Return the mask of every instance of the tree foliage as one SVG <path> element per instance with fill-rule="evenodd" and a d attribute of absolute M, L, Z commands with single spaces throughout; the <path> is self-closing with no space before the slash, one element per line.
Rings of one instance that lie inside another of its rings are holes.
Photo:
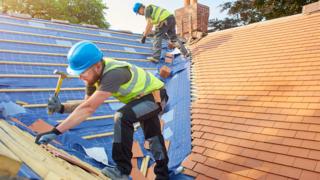
<path fill-rule="evenodd" d="M 102 0 L 3 0 L 3 11 L 6 12 L 11 11 L 19 13 L 25 13 L 29 14 L 34 18 L 46 19 L 48 20 L 53 18 L 54 19 L 68 20 L 69 22 L 78 24 L 83 23 L 96 25 L 102 28 L 108 28 L 109 24 L 106 20 L 104 16 L 104 11 L 107 7 Z"/>
<path fill-rule="evenodd" d="M 209 27 L 213 27 L 213 31 L 221 30 L 257 22 L 287 16 L 296 14 L 301 13 L 303 6 L 310 3 L 316 2 L 319 0 L 236 0 L 233 2 L 227 2 L 220 5 L 221 9 L 221 12 L 226 11 L 230 17 L 222 20 L 215 19 L 209 20 Z"/>

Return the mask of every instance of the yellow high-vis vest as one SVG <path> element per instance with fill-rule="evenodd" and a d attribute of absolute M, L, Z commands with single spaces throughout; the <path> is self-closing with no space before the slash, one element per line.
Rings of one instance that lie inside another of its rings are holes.
<path fill-rule="evenodd" d="M 171 15 L 173 15 L 167 10 L 154 5 L 148 5 L 152 7 L 152 12 L 151 16 L 152 24 L 155 24 L 153 25 L 158 26 L 160 22 L 164 21 L 165 19 Z"/>
<path fill-rule="evenodd" d="M 126 83 L 121 85 L 117 93 L 112 93 L 113 96 L 121 102 L 126 103 L 127 103 L 135 99 L 137 96 L 150 94 L 151 92 L 155 90 L 160 89 L 164 86 L 164 83 L 149 72 L 148 72 L 141 68 L 131 64 L 124 62 L 119 61 L 109 58 L 104 58 L 104 63 L 105 65 L 103 73 L 104 74 L 108 72 L 113 69 L 121 67 L 128 67 L 131 73 L 131 79 Z"/>

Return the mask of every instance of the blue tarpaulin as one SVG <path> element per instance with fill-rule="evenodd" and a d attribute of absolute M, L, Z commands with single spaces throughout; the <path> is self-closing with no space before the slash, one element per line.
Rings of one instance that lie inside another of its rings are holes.
<path fill-rule="evenodd" d="M 6 15 L 0 15 L 0 75 L 22 75 L 17 77 L 3 76 L 0 80 L 0 111 L 3 118 L 10 120 L 10 117 L 15 117 L 25 124 L 30 126 L 35 120 L 42 119 L 52 125 L 56 125 L 58 121 L 66 118 L 68 114 L 58 114 L 48 115 L 45 106 L 23 108 L 15 104 L 16 101 L 22 101 L 31 104 L 46 104 L 49 97 L 54 94 L 57 79 L 52 77 L 41 77 L 49 75 L 56 69 L 64 71 L 67 63 L 66 54 L 71 45 L 81 40 L 92 40 L 103 50 L 105 56 L 123 60 L 141 67 L 154 74 L 166 83 L 166 87 L 169 95 L 169 101 L 163 119 L 165 123 L 163 132 L 166 139 L 170 141 L 169 156 L 169 167 L 172 172 L 181 165 L 182 160 L 191 152 L 190 111 L 190 61 L 178 54 L 174 55 L 174 62 L 170 64 L 164 62 L 164 54 L 169 51 L 164 43 L 161 62 L 157 64 L 146 61 L 146 57 L 150 56 L 152 52 L 151 43 L 139 44 L 140 35 L 123 33 L 117 31 L 85 28 L 78 25 L 63 25 L 44 20 L 33 19 L 29 20 L 13 18 Z M 81 138 L 84 136 L 113 131 L 113 117 L 103 119 L 86 121 L 57 138 L 63 145 L 56 146 L 99 168 L 105 167 L 102 163 L 90 158 L 85 152 L 84 148 L 104 147 L 108 157 L 109 165 L 114 163 L 111 157 L 112 137 L 105 137 L 88 140 Z M 124 104 L 117 102 L 113 102 L 102 105 L 92 116 L 113 115 L 116 110 Z M 84 96 L 84 89 L 72 91 L 62 90 L 59 95 L 60 101 L 81 100 Z M 62 88 L 76 88 L 85 86 L 78 78 L 70 78 L 63 82 Z M 24 165 L 18 175 L 33 179 L 39 178 L 31 169 Z M 170 78 L 164 79 L 160 78 L 158 71 L 164 64 L 172 69 Z M 144 139 L 141 127 L 135 133 L 134 137 L 143 148 Z M 30 89 L 30 91 L 9 91 L 14 89 Z M 23 75 L 40 75 L 40 77 L 25 77 Z M 184 179 L 180 175 L 171 176 L 176 179 Z M 151 154 L 143 149 L 144 154 Z M 29 130 L 18 125 L 23 130 Z M 52 63 L 47 65 L 38 63 Z M 39 90 L 44 88 L 49 90 Z"/>

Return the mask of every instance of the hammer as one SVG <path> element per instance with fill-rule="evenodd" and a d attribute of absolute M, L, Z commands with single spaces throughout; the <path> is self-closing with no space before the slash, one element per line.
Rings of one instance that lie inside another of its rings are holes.
<path fill-rule="evenodd" d="M 54 95 L 55 96 L 57 97 L 60 91 L 61 85 L 62 85 L 62 81 L 66 78 L 67 78 L 67 75 L 63 72 L 56 69 L 56 70 L 53 71 L 53 74 L 59 75 L 59 77 L 56 87 Z M 48 114 L 52 114 L 53 112 L 48 111 Z"/>

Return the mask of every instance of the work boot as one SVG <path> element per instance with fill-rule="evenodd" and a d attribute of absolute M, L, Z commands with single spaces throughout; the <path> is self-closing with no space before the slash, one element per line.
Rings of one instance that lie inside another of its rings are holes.
<path fill-rule="evenodd" d="M 174 46 L 179 49 L 181 53 L 185 58 L 189 58 L 191 54 L 189 50 L 181 43 L 183 42 L 177 41 L 172 43 L 174 44 Z"/>
<path fill-rule="evenodd" d="M 188 59 L 189 58 L 191 58 L 191 51 L 190 50 L 186 48 L 187 51 L 186 54 L 183 54 L 184 57 Z"/>
<path fill-rule="evenodd" d="M 159 63 L 159 59 L 152 57 L 147 57 L 147 61 L 148 60 L 154 63 Z"/>
<path fill-rule="evenodd" d="M 113 180 L 129 180 L 129 176 L 125 174 L 122 174 L 118 168 L 116 167 L 111 167 L 107 166 L 101 170 L 102 173 Z"/>

